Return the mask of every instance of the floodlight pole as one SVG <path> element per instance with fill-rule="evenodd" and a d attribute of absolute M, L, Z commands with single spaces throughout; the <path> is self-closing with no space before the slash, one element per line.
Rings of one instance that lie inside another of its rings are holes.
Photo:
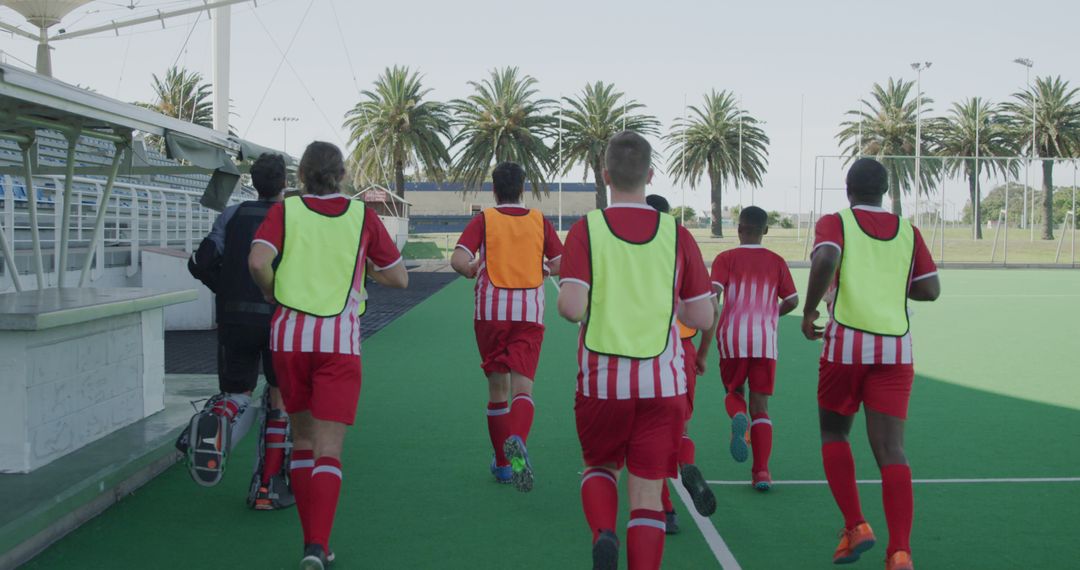
<path fill-rule="evenodd" d="M 797 241 L 801 240 L 801 215 L 802 203 L 803 181 L 804 155 L 804 128 L 805 106 L 805 94 L 802 94 L 800 104 L 800 135 L 799 158 L 798 183 L 798 208 L 796 218 Z M 861 121 L 860 123 L 860 146 L 861 144 Z"/>
<path fill-rule="evenodd" d="M 1027 198 L 1030 179 L 1030 172 L 1031 162 L 1035 159 L 1036 133 L 1036 94 L 1030 83 L 1030 72 L 1033 65 L 1033 60 L 1026 58 L 1015 58 L 1013 62 L 1025 67 L 1025 82 L 1027 87 L 1031 89 L 1032 121 L 1031 158 L 1025 165 L 1025 181 L 1023 207 L 1021 221 L 1021 228 L 1026 224 L 1031 225 L 1031 241 L 1034 241 L 1034 231 L 1033 224 L 1028 219 Z"/>
<path fill-rule="evenodd" d="M 680 220 L 682 225 L 685 226 L 686 196 L 685 197 L 686 187 L 685 157 L 686 147 L 686 130 L 684 124 L 683 148 L 680 154 L 681 172 L 684 178 L 681 185 L 682 197 L 682 208 L 680 211 Z M 687 97 L 684 91 L 684 119 L 687 115 Z"/>
<path fill-rule="evenodd" d="M 980 114 L 981 108 L 981 99 L 976 96 L 975 101 L 976 120 L 975 133 L 974 166 L 975 186 L 975 194 L 972 199 L 972 218 L 973 222 L 972 235 L 973 241 L 977 240 L 978 233 L 980 228 L 980 190 L 979 183 L 981 171 L 980 172 L 979 158 L 981 142 L 980 137 L 981 118 Z"/>
<path fill-rule="evenodd" d="M 228 133 L 229 127 L 230 77 L 231 44 L 231 4 L 225 4 L 213 9 L 212 33 L 213 37 L 213 126 L 215 130 L 224 133 Z"/>
<path fill-rule="evenodd" d="M 921 147 L 922 143 L 921 134 L 922 119 L 921 110 L 922 93 L 921 86 L 921 73 L 923 69 L 928 69 L 932 66 L 932 62 L 917 62 L 910 65 L 917 73 L 917 107 L 916 130 L 915 198 L 915 224 L 919 226 L 919 210 L 921 186 Z"/>
<path fill-rule="evenodd" d="M 563 98 L 560 93 L 560 100 L 558 126 L 558 173 L 559 177 L 558 186 L 558 229 L 561 233 L 563 229 L 562 219 L 563 215 L 562 195 L 563 187 L 562 179 L 563 175 L 562 134 L 563 136 Z"/>
<path fill-rule="evenodd" d="M 287 153 L 287 127 L 288 123 L 300 121 L 298 117 L 290 116 L 278 116 L 271 119 L 275 122 L 281 122 L 283 126 L 283 145 L 282 150 Z"/>

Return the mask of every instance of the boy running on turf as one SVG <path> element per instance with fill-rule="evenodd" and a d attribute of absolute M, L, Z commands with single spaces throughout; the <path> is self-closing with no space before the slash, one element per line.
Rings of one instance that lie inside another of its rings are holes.
<path fill-rule="evenodd" d="M 579 335 L 578 363 L 579 367 L 575 414 L 585 467 L 580 488 L 584 512 L 592 534 L 594 570 L 609 570 L 618 567 L 619 542 L 615 533 L 618 504 L 617 479 L 625 464 L 628 470 L 630 513 L 626 536 L 629 567 L 638 570 L 656 570 L 661 564 L 666 527 L 661 497 L 665 479 L 677 476 L 678 452 L 686 417 L 686 379 L 682 347 L 674 317 L 691 327 L 706 328 L 712 325 L 715 305 L 700 251 L 690 232 L 676 225 L 673 217 L 658 212 L 645 203 L 645 188 L 653 175 L 651 146 L 642 136 L 625 130 L 611 138 L 605 154 L 604 179 L 611 191 L 612 206 L 593 211 L 571 228 L 566 241 L 558 306 L 559 314 L 573 323 L 584 322 Z M 703 478 L 686 482 L 698 510 L 707 517 L 715 511 L 715 501 Z"/>
<path fill-rule="evenodd" d="M 679 448 L 678 459 L 680 473 L 687 471 L 697 471 L 683 476 L 683 481 L 693 481 L 701 478 L 699 470 L 695 464 L 695 444 L 688 434 L 688 427 L 693 410 L 697 376 L 704 373 L 707 354 L 712 335 L 707 332 L 701 335 L 699 347 L 694 345 L 694 337 L 698 334 L 698 330 L 687 327 L 677 320 L 680 339 L 684 354 L 684 364 L 687 383 L 687 416 Z M 679 530 L 678 519 L 671 500 L 669 487 L 666 482 L 662 489 L 662 503 L 665 513 L 667 534 L 677 534 Z M 665 197 L 655 194 L 646 196 L 646 204 L 663 213 L 670 213 L 670 206 Z"/>
<path fill-rule="evenodd" d="M 255 236 L 249 260 L 251 274 L 267 299 L 279 303 L 272 320 L 270 345 L 284 403 L 295 432 L 290 474 L 304 537 L 304 553 L 299 567 L 303 570 L 322 570 L 334 558 L 329 543 L 342 481 L 341 456 L 346 427 L 355 421 L 361 382 L 360 320 L 366 297 L 364 282 L 367 273 L 380 285 L 405 289 L 409 279 L 397 247 L 374 211 L 365 207 L 364 202 L 350 200 L 339 192 L 346 172 L 342 153 L 335 145 L 316 141 L 308 146 L 298 168 L 305 195 L 290 197 L 271 208 Z M 273 263 L 280 253 L 280 264 Z"/>
<path fill-rule="evenodd" d="M 521 165 L 511 162 L 497 164 L 492 174 L 493 188 L 497 206 L 485 210 L 470 222 L 461 236 L 451 259 L 451 266 L 465 278 L 476 278 L 474 328 L 482 360 L 481 367 L 488 379 L 489 397 L 487 408 L 488 429 L 494 453 L 490 469 L 499 483 L 512 482 L 519 491 L 529 492 L 533 484 L 533 472 L 525 447 L 534 417 L 532 390 L 544 333 L 543 316 L 545 305 L 544 278 L 547 273 L 558 274 L 562 245 L 552 224 L 537 210 L 524 207 L 521 203 L 526 175 Z"/>
<path fill-rule="evenodd" d="M 753 449 L 752 484 L 757 490 L 767 491 L 772 483 L 768 465 L 772 444 L 772 424 L 768 414 L 768 398 L 773 394 L 778 353 L 777 330 L 779 318 L 797 308 L 799 298 L 785 259 L 761 245 L 764 235 L 768 232 L 766 211 L 751 205 L 740 212 L 738 231 L 741 246 L 718 254 L 713 263 L 711 276 L 714 289 L 724 297 L 717 335 L 721 377 L 726 390 L 725 407 L 732 420 L 730 450 L 735 461 L 745 462 Z M 749 384 L 749 410 L 744 392 L 745 384 Z M 747 434 L 752 445 L 748 445 Z"/>
<path fill-rule="evenodd" d="M 836 564 L 854 562 L 875 544 L 875 536 L 862 514 L 848 434 L 861 403 L 865 406 L 867 434 L 881 474 L 885 516 L 889 532 L 886 570 L 911 570 L 910 537 L 913 518 L 912 478 L 903 446 L 904 427 L 914 372 L 907 300 L 935 301 L 941 292 L 936 267 L 921 234 L 908 221 L 881 208 L 888 186 L 887 169 L 872 158 L 855 160 L 847 175 L 846 186 L 851 208 L 822 218 L 817 225 L 802 328 L 808 340 L 825 339 L 820 365 L 818 395 L 823 464 L 829 486 L 846 523 L 833 559 Z M 819 304 L 828 295 L 829 322 L 824 328 L 816 325 Z"/>

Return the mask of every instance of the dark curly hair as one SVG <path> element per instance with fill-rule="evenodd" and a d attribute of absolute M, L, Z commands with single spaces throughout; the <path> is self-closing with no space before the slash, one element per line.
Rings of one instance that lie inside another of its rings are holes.
<path fill-rule="evenodd" d="M 252 165 L 250 171 L 253 185 L 261 198 L 270 199 L 280 194 L 286 185 L 286 165 L 283 157 L 279 154 L 263 153 Z"/>
<path fill-rule="evenodd" d="M 307 193 L 317 195 L 327 195 L 340 192 L 342 181 L 345 177 L 346 171 L 343 154 L 337 146 L 326 142 L 317 141 L 308 145 L 301 159 L 298 171 L 299 177 Z"/>

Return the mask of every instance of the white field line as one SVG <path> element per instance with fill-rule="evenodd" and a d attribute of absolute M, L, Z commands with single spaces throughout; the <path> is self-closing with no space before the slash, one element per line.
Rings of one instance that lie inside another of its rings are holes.
<path fill-rule="evenodd" d="M 700 515 L 695 508 L 691 498 L 683 486 L 680 479 L 671 479 L 671 484 L 675 489 L 687 512 L 695 522 L 707 543 L 723 570 L 741 570 L 741 567 L 728 547 L 711 520 Z"/>
<path fill-rule="evenodd" d="M 960 478 L 928 479 L 913 479 L 913 484 L 1024 484 L 1047 483 L 1080 483 L 1080 477 L 1045 477 L 1043 478 Z M 827 480 L 781 480 L 773 481 L 773 485 L 827 485 Z M 749 485 L 750 481 L 742 480 L 738 481 L 728 480 L 714 480 L 706 482 L 711 485 L 721 486 L 734 485 Z M 857 484 L 881 484 L 881 480 L 874 479 L 858 480 Z"/>

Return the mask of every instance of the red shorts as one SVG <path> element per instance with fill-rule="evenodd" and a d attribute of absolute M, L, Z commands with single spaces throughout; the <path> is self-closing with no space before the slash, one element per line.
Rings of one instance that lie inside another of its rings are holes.
<path fill-rule="evenodd" d="M 272 356 L 273 364 L 287 413 L 309 411 L 316 419 L 352 425 L 355 420 L 362 378 L 361 359 L 359 355 L 351 355 L 327 353 L 283 352 L 273 351 Z"/>
<path fill-rule="evenodd" d="M 841 364 L 821 360 L 819 371 L 818 401 L 820 407 L 843 415 L 854 415 L 862 404 L 875 411 L 903 419 L 907 416 L 908 405 L 914 377 L 913 365 L 883 364 L 868 365 L 860 364 Z"/>
<path fill-rule="evenodd" d="M 772 396 L 774 390 L 777 360 L 765 358 L 725 358 L 720 361 L 720 372 L 725 389 L 729 392 L 740 390 L 744 384 L 749 384 L 749 391 Z"/>
<path fill-rule="evenodd" d="M 687 391 L 686 395 L 688 404 L 687 417 L 689 419 L 693 412 L 697 373 L 696 367 L 697 350 L 692 338 L 682 340 L 685 357 L 685 371 L 687 386 Z"/>
<path fill-rule="evenodd" d="M 476 340 L 482 360 L 481 367 L 485 373 L 504 373 L 515 372 L 531 379 L 535 378 L 545 329 L 543 325 L 525 322 L 499 321 L 474 321 Z"/>
<path fill-rule="evenodd" d="M 616 465 L 619 470 L 624 464 L 632 474 L 645 479 L 654 480 L 677 477 L 678 452 L 684 430 L 687 400 L 683 397 L 616 400 L 584 397 L 579 392 L 576 397 L 575 410 L 576 423 L 585 465 L 590 466 Z"/>

